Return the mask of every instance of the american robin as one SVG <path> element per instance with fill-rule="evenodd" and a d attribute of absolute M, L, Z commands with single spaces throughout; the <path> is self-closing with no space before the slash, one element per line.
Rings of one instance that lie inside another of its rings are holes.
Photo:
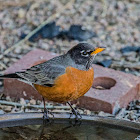
<path fill-rule="evenodd" d="M 48 119 L 48 111 L 45 107 L 45 102 L 44 98 L 48 99 L 48 100 L 56 102 L 61 103 L 67 102 L 70 106 L 75 117 L 77 120 L 80 115 L 71 105 L 69 101 L 75 100 L 76 99 L 85 94 L 91 87 L 93 82 L 94 76 L 94 72 L 92 66 L 93 61 L 97 53 L 98 53 L 104 50 L 106 48 L 100 47 L 95 47 L 95 48 L 91 45 L 87 43 L 79 43 L 79 44 L 75 46 L 71 49 L 65 54 L 54 58 L 25 70 L 26 71 L 18 72 L 14 73 L 0 76 L 0 78 L 16 78 L 22 81 L 30 84 L 43 96 L 44 108 L 44 117 Z"/>

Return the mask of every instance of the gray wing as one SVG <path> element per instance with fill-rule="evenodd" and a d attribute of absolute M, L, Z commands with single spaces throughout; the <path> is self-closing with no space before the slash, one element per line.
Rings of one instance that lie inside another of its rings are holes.
<path fill-rule="evenodd" d="M 16 74 L 22 78 L 22 80 L 24 80 L 31 83 L 42 85 L 49 86 L 53 86 L 55 79 L 60 75 L 64 74 L 65 72 L 65 68 L 61 62 L 61 58 L 57 57 L 59 58 L 53 59 L 50 61 L 45 62 L 41 64 L 39 64 L 30 68 L 23 72 L 17 72 Z"/>

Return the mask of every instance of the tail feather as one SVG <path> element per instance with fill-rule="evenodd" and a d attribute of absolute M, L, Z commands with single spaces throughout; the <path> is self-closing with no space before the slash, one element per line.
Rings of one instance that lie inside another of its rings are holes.
<path fill-rule="evenodd" d="M 19 80 L 19 78 L 22 79 L 22 78 L 15 73 L 11 73 L 13 74 L 0 75 L 0 79 L 9 78 L 18 78 Z"/>

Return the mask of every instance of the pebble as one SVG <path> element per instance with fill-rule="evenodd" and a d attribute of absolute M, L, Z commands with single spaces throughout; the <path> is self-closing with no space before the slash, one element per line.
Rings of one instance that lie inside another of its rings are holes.
<path fill-rule="evenodd" d="M 25 91 L 23 91 L 23 94 L 26 98 L 27 95 Z"/>
<path fill-rule="evenodd" d="M 26 103 L 26 101 L 22 98 L 20 98 L 20 103 L 21 105 L 25 105 Z"/>
<path fill-rule="evenodd" d="M 19 47 L 15 49 L 14 52 L 18 54 L 21 53 L 21 48 Z"/>
<path fill-rule="evenodd" d="M 5 112 L 4 111 L 0 109 L 0 115 L 4 114 Z"/>
<path fill-rule="evenodd" d="M 43 50 L 44 49 L 48 50 L 50 47 L 48 43 L 41 39 L 40 38 L 38 45 L 39 43 L 39 48 L 40 46 Z"/>
<path fill-rule="evenodd" d="M 5 106 L 4 109 L 4 111 L 9 112 L 11 112 L 12 108 L 12 106 Z"/>
<path fill-rule="evenodd" d="M 112 114 L 103 112 L 104 111 L 100 111 L 98 115 L 99 116 L 114 116 Z"/>
<path fill-rule="evenodd" d="M 40 99 L 39 101 L 38 99 L 36 102 L 37 105 L 40 105 L 41 103 Z"/>
<path fill-rule="evenodd" d="M 26 14 L 25 10 L 20 8 L 18 12 L 18 17 L 20 18 L 24 18 Z"/>
<path fill-rule="evenodd" d="M 88 115 L 91 115 L 91 111 L 89 110 L 84 110 L 84 113 Z"/>
<path fill-rule="evenodd" d="M 36 104 L 36 100 L 32 99 L 31 98 L 30 103 L 31 105 L 35 105 Z"/>
<path fill-rule="evenodd" d="M 11 101 L 11 100 L 10 96 L 6 96 L 6 101 Z"/>
<path fill-rule="evenodd" d="M 30 101 L 29 100 L 25 100 L 25 101 L 27 105 Z"/>
<path fill-rule="evenodd" d="M 136 56 L 136 52 L 126 52 L 128 53 L 124 53 L 123 56 L 123 57 L 127 57 L 132 56 L 135 58 Z"/>
<path fill-rule="evenodd" d="M 76 110 L 81 114 L 84 114 L 84 111 L 79 109 Z"/>
<path fill-rule="evenodd" d="M 126 60 L 128 60 L 130 62 L 136 62 L 136 58 L 133 56 L 129 56 L 129 58 L 128 56 Z"/>
<path fill-rule="evenodd" d="M 5 57 L 3 60 L 4 63 L 8 63 L 9 61 L 9 59 Z"/>

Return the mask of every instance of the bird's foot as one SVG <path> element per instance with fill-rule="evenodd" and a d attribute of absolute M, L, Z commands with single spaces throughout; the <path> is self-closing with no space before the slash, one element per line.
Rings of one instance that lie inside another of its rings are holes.
<path fill-rule="evenodd" d="M 52 112 L 45 108 L 44 111 L 43 116 L 43 120 L 47 120 L 47 122 L 50 122 L 50 117 L 48 116 L 52 116 L 52 118 L 54 118 L 54 114 Z"/>
<path fill-rule="evenodd" d="M 75 125 L 79 124 L 80 126 L 82 117 L 81 114 L 76 110 L 78 109 L 74 109 L 71 104 L 70 102 L 67 102 L 70 107 L 72 111 L 72 113 L 70 115 L 69 120 L 74 114 L 75 118 L 75 122 L 74 125 Z"/>
<path fill-rule="evenodd" d="M 76 123 L 77 122 L 82 119 L 82 118 L 81 114 L 77 111 L 77 109 L 72 108 L 72 113 L 70 115 L 69 120 L 74 114 L 75 118 Z"/>

